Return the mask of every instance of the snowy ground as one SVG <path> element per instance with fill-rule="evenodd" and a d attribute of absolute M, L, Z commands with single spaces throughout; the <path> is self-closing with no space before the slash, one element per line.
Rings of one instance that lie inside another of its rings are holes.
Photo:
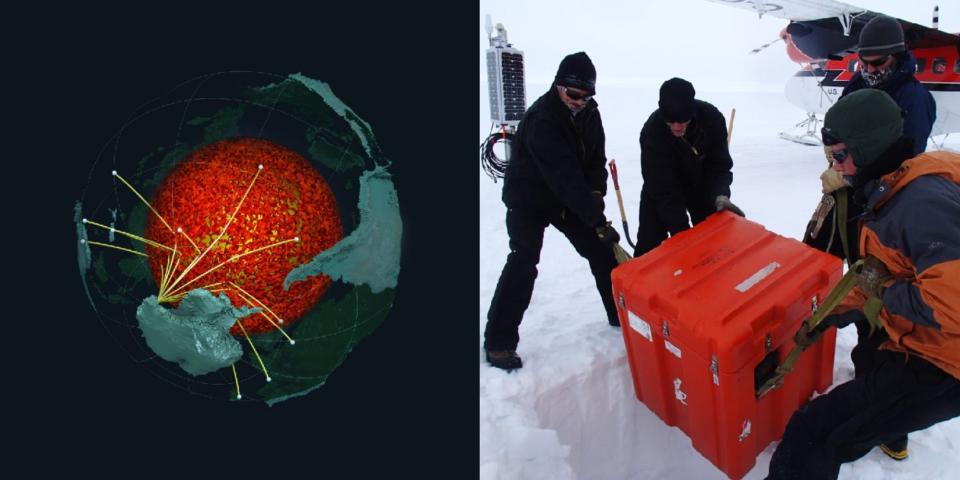
<path fill-rule="evenodd" d="M 620 329 L 609 327 L 587 266 L 557 230 L 547 230 L 534 297 L 521 325 L 519 351 L 526 367 L 511 374 L 487 366 L 482 356 L 482 335 L 487 309 L 508 251 L 500 187 L 478 170 L 480 186 L 480 311 L 478 317 L 478 355 L 480 386 L 480 478 L 485 479 L 720 479 L 726 477 L 695 450 L 683 432 L 665 424 L 634 397 Z M 804 114 L 788 103 L 776 85 L 741 93 L 719 83 L 713 86 L 695 83 L 698 98 L 712 102 L 728 117 L 731 107 L 737 108 L 731 153 L 735 163 L 732 200 L 746 212 L 747 217 L 782 235 L 798 238 L 820 196 L 818 175 L 826 165 L 820 148 L 800 145 L 778 139 L 779 131 L 790 129 Z M 603 86 L 597 98 L 606 128 L 608 158 L 616 158 L 630 227 L 635 230 L 641 182 L 638 137 L 641 126 L 656 105 L 658 80 L 643 86 Z M 960 479 L 960 418 L 910 435 L 910 459 L 897 463 L 876 450 L 856 462 L 842 466 L 840 479 Z M 837 342 L 835 384 L 853 378 L 849 354 L 857 335 L 852 327 L 840 332 Z M 756 465 L 745 479 L 764 479 L 774 444 L 758 456 Z M 489 133 L 486 85 L 481 83 L 481 137 Z M 610 184 L 606 215 L 619 229 L 620 217 Z M 545 91 L 548 85 L 527 83 L 528 104 Z M 951 139 L 946 147 L 960 151 L 960 139 Z"/>

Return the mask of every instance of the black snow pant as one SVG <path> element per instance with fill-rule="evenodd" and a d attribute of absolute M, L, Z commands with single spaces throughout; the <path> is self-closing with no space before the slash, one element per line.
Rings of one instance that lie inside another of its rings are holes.
<path fill-rule="evenodd" d="M 637 236 L 637 241 L 633 257 L 638 257 L 659 246 L 664 240 L 668 238 L 669 228 L 668 224 L 662 220 L 657 207 L 656 201 L 642 196 L 639 208 L 639 224 Z M 716 211 L 712 200 L 705 197 L 688 200 L 687 210 L 694 226 Z"/>
<path fill-rule="evenodd" d="M 506 221 L 510 250 L 491 302 L 485 332 L 485 349 L 490 350 L 515 350 L 519 340 L 518 329 L 533 292 L 545 229 L 551 224 L 564 234 L 579 254 L 588 261 L 610 323 L 614 325 L 620 325 L 613 297 L 610 274 L 616 263 L 612 248 L 598 239 L 595 231 L 570 212 L 563 213 L 560 209 L 552 215 L 540 211 L 511 208 L 507 210 Z"/>
<path fill-rule="evenodd" d="M 880 349 L 873 358 L 873 366 L 852 380 L 813 400 L 793 414 L 786 428 L 783 438 L 771 459 L 768 480 L 805 480 L 836 479 L 842 463 L 854 461 L 867 453 L 876 446 L 960 415 L 960 380 L 918 356 Z"/>

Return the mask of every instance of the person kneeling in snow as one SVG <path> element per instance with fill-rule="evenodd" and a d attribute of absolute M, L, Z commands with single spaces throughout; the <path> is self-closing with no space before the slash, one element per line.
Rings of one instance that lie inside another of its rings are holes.
<path fill-rule="evenodd" d="M 858 44 L 858 55 L 861 67 L 843 90 L 840 98 L 865 88 L 876 88 L 888 93 L 904 112 L 903 136 L 912 140 L 912 157 L 924 153 L 936 116 L 936 104 L 930 92 L 915 78 L 917 61 L 906 48 L 903 31 L 899 21 L 893 18 L 881 15 L 870 20 L 861 31 Z M 851 198 L 851 190 L 841 174 L 830 166 L 820 176 L 827 204 L 818 208 L 808 225 L 803 238 L 804 243 L 846 260 L 849 266 L 859 259 L 859 225 L 855 219 L 863 214 L 862 207 L 855 202 L 838 202 L 841 195 Z M 869 336 L 870 328 L 866 321 L 857 321 L 858 342 L 851 353 L 856 375 L 866 369 L 876 348 L 887 339 L 884 331 Z M 882 444 L 879 449 L 897 461 L 908 457 L 907 436 Z M 846 205 L 846 211 L 832 214 L 851 220 L 832 228 L 827 220 L 832 209 L 839 209 Z M 846 246 L 843 236 L 845 232 Z"/>
<path fill-rule="evenodd" d="M 836 170 L 842 173 L 853 187 L 853 198 L 864 207 L 859 252 L 865 261 L 854 288 L 833 314 L 825 318 L 821 325 L 842 327 L 865 319 L 864 306 L 873 298 L 883 303 L 878 317 L 889 339 L 876 349 L 854 378 L 810 402 L 793 414 L 770 463 L 768 479 L 837 479 L 841 463 L 855 461 L 877 446 L 960 415 L 960 155 L 947 152 L 926 153 L 914 156 L 912 140 L 903 136 L 902 109 L 884 92 L 867 88 L 842 97 L 826 114 L 823 131 L 824 144 L 829 146 Z M 815 342 L 826 328 L 808 333 L 806 323 L 796 337 L 798 344 Z"/>
<path fill-rule="evenodd" d="M 491 302 L 485 332 L 486 360 L 494 367 L 509 370 L 523 367 L 516 348 L 519 341 L 518 328 L 532 295 L 545 229 L 551 224 L 564 234 L 581 256 L 588 260 L 610 324 L 618 327 L 619 320 L 613 298 L 610 274 L 616 263 L 612 247 L 620 238 L 605 217 L 603 200 L 607 185 L 604 129 L 594 96 L 596 75 L 595 67 L 584 52 L 566 56 L 560 64 L 553 86 L 528 109 L 519 125 L 504 179 L 503 200 L 507 208 L 506 221 L 510 250 Z"/>
<path fill-rule="evenodd" d="M 641 162 L 643 185 L 641 192 L 638 237 L 634 256 L 638 257 L 655 248 L 668 237 L 690 228 L 690 219 L 695 226 L 716 211 L 727 210 L 744 217 L 743 212 L 729 200 L 733 163 L 728 150 L 726 124 L 723 116 L 712 104 L 694 99 L 695 91 L 691 83 L 681 78 L 672 78 L 661 84 L 659 108 L 650 115 L 640 132 Z"/>

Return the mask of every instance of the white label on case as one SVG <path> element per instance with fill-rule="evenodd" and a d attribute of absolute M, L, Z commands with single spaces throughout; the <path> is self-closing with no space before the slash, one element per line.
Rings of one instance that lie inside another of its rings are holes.
<path fill-rule="evenodd" d="M 649 323 L 641 319 L 635 314 L 628 310 L 628 318 L 630 327 L 637 332 L 647 339 L 648 341 L 652 341 L 652 333 L 651 328 Z"/>
<path fill-rule="evenodd" d="M 681 351 L 681 350 L 669 341 L 668 340 L 664 340 L 664 344 L 667 350 L 668 350 L 672 353 L 678 358 L 682 358 Z"/>
<path fill-rule="evenodd" d="M 771 274 L 775 270 L 781 266 L 778 262 L 774 261 L 753 274 L 734 288 L 739 292 L 744 293 L 758 283 Z"/>

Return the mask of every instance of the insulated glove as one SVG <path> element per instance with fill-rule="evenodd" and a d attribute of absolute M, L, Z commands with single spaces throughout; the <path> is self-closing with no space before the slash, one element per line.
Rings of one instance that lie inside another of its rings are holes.
<path fill-rule="evenodd" d="M 883 262 L 873 256 L 868 256 L 864 261 L 863 265 L 860 271 L 855 273 L 856 286 L 868 296 L 882 299 L 883 290 L 885 288 L 883 284 L 892 278 L 891 274 Z"/>
<path fill-rule="evenodd" d="M 843 328 L 857 321 L 864 319 L 863 311 L 859 310 L 851 310 L 841 314 L 832 314 L 827 316 L 822 320 L 821 324 L 825 324 L 829 326 L 834 326 L 838 328 Z"/>
<path fill-rule="evenodd" d="M 822 191 L 825 195 L 831 193 L 841 188 L 849 186 L 843 175 L 843 174 L 828 167 L 820 176 L 820 178 L 822 185 Z"/>
<path fill-rule="evenodd" d="M 595 228 L 595 231 L 600 241 L 606 244 L 613 244 L 618 243 L 620 238 L 618 233 L 612 226 L 612 222 L 606 222 Z"/>
<path fill-rule="evenodd" d="M 744 213 L 741 209 L 731 202 L 727 196 L 721 195 L 716 197 L 715 202 L 717 212 L 727 210 L 733 213 L 742 217 L 746 217 Z"/>
<path fill-rule="evenodd" d="M 794 343 L 804 349 L 817 342 L 827 329 L 829 326 L 825 320 L 812 329 L 810 327 L 808 322 L 804 321 L 794 336 Z"/>

